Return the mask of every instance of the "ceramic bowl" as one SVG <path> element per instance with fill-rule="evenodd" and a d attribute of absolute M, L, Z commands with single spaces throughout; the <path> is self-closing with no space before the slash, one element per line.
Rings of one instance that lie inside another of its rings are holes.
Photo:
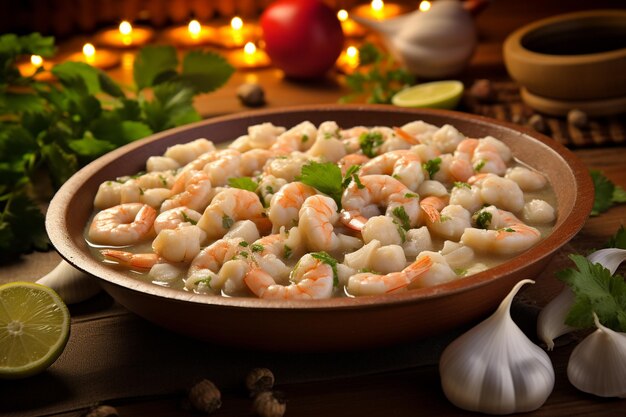
<path fill-rule="evenodd" d="M 561 102 L 566 106 L 580 104 L 591 103 L 591 113 L 601 111 L 605 100 L 604 107 L 624 106 L 626 98 L 626 10 L 594 10 L 560 15 L 536 21 L 517 30 L 506 38 L 503 48 L 505 65 L 511 77 L 520 83 L 529 98 L 528 104 L 534 107 L 543 105 L 541 100 L 555 102 L 554 106 Z"/>
<path fill-rule="evenodd" d="M 265 110 L 216 118 L 160 133 L 118 149 L 89 164 L 66 182 L 53 198 L 47 214 L 46 227 L 53 244 L 62 257 L 77 268 L 98 277 L 104 289 L 120 303 L 138 315 L 173 331 L 211 342 L 269 350 L 312 351 L 369 348 L 434 335 L 480 318 L 493 310 L 516 282 L 523 278 L 536 277 L 554 253 L 578 232 L 590 213 L 593 197 L 593 188 L 586 168 L 571 152 L 547 137 L 487 118 L 443 110 L 401 109 L 390 106 L 329 105 Z M 162 287 L 130 277 L 116 271 L 92 257 L 83 234 L 93 209 L 93 200 L 100 183 L 119 176 L 132 174 L 144 169 L 147 157 L 161 154 L 170 146 L 203 137 L 219 142 L 226 142 L 246 133 L 248 126 L 266 122 L 289 127 L 307 119 L 316 124 L 333 119 L 344 128 L 359 125 L 399 126 L 415 119 L 441 126 L 448 122 L 470 137 L 494 136 L 505 142 L 517 158 L 545 174 L 556 192 L 558 219 L 553 233 L 528 251 L 490 270 L 443 285 L 390 295 L 353 298 L 339 298 L 316 301 L 282 301 L 200 295 Z"/>

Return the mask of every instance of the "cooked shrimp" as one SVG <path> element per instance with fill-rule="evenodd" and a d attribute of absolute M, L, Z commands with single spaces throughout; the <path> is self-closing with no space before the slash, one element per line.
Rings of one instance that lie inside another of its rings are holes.
<path fill-rule="evenodd" d="M 359 137 L 364 133 L 369 133 L 369 128 L 362 126 L 357 126 L 348 129 L 344 129 L 340 130 L 340 138 L 343 143 L 347 153 L 350 154 L 355 153 L 360 150 L 360 142 Z"/>
<path fill-rule="evenodd" d="M 369 161 L 371 159 L 365 155 L 357 153 L 350 153 L 341 158 L 338 162 L 338 166 L 339 166 L 343 175 L 345 175 L 349 168 L 353 166 L 362 165 Z"/>
<path fill-rule="evenodd" d="M 471 227 L 471 213 L 459 205 L 447 205 L 441 210 L 439 219 L 436 221 L 426 221 L 427 226 L 431 233 L 433 235 L 448 239 L 458 240 L 461 236 L 466 228 Z"/>
<path fill-rule="evenodd" d="M 419 143 L 428 144 L 432 143 L 432 136 L 439 128 L 434 125 L 426 123 L 420 120 L 410 122 L 400 127 L 404 131 L 416 139 Z"/>
<path fill-rule="evenodd" d="M 134 253 L 125 251 L 109 249 L 104 249 L 99 251 L 106 260 L 112 261 L 125 267 L 137 269 L 150 269 L 161 259 L 156 253 Z"/>
<path fill-rule="evenodd" d="M 445 124 L 440 128 L 432 134 L 432 136 L 430 144 L 435 146 L 443 153 L 449 153 L 454 151 L 457 147 L 459 143 L 465 139 L 465 136 L 461 133 L 454 127 L 448 124 Z"/>
<path fill-rule="evenodd" d="M 252 149 L 256 148 L 269 149 L 276 141 L 278 136 L 282 134 L 286 131 L 285 127 L 276 126 L 268 122 L 259 124 L 248 127 L 248 142 Z"/>
<path fill-rule="evenodd" d="M 289 153 L 293 151 L 306 151 L 312 146 L 317 135 L 317 129 L 314 124 L 309 121 L 304 121 L 279 135 L 274 144 L 270 148 L 271 151 L 285 152 Z"/>
<path fill-rule="evenodd" d="M 461 237 L 460 242 L 478 251 L 488 252 L 505 255 L 514 254 L 528 249 L 540 240 L 541 234 L 536 228 L 526 225 L 514 215 L 510 212 L 498 209 L 494 206 L 490 206 L 480 211 L 489 217 L 483 217 L 483 224 L 489 229 L 466 228 Z"/>
<path fill-rule="evenodd" d="M 517 183 L 509 179 L 503 178 L 493 174 L 489 174 L 474 183 L 480 188 L 480 195 L 484 204 L 493 205 L 504 210 L 515 212 L 519 212 L 523 209 L 524 203 L 524 195 Z"/>
<path fill-rule="evenodd" d="M 299 211 L 304 201 L 309 197 L 317 194 L 317 191 L 312 187 L 299 182 L 291 182 L 282 187 L 278 191 L 272 198 L 268 212 L 268 216 L 273 225 L 273 232 L 275 233 L 282 227 L 290 228 L 298 224 L 299 216 Z"/>
<path fill-rule="evenodd" d="M 334 224 L 338 221 L 337 205 L 332 198 L 321 195 L 314 195 L 306 198 L 299 212 L 299 228 L 302 233 L 303 239 L 310 250 L 319 251 L 334 251 L 339 245 L 339 238 L 334 232 Z"/>
<path fill-rule="evenodd" d="M 121 195 L 122 183 L 115 181 L 106 181 L 100 185 L 94 199 L 94 207 L 100 210 L 105 209 L 121 204 Z"/>
<path fill-rule="evenodd" d="M 152 156 L 148 158 L 146 164 L 146 168 L 147 172 L 160 171 L 174 170 L 179 169 L 181 165 L 174 159 L 169 157 L 161 156 Z"/>
<path fill-rule="evenodd" d="M 253 149 L 243 153 L 241 153 L 241 158 L 240 175 L 245 176 L 250 176 L 255 175 L 261 172 L 264 166 L 268 160 L 276 155 L 272 152 L 268 150 L 262 149 Z"/>
<path fill-rule="evenodd" d="M 394 178 L 384 175 L 369 175 L 360 177 L 362 188 L 355 182 L 351 182 L 342 195 L 342 205 L 345 211 L 351 211 L 362 214 L 368 206 L 373 205 L 386 207 L 386 215 L 394 217 L 401 221 L 404 221 L 398 217 L 406 215 L 410 227 L 417 225 L 419 213 L 419 207 L 418 205 L 419 197 L 403 184 Z"/>
<path fill-rule="evenodd" d="M 293 282 L 289 285 L 281 285 L 277 284 L 272 276 L 261 268 L 254 268 L 246 274 L 244 281 L 247 286 L 257 297 L 265 299 L 324 299 L 332 297 L 334 276 L 332 267 L 323 261 L 313 256 L 315 254 L 307 254 L 301 258 L 292 273 L 290 280 Z"/>
<path fill-rule="evenodd" d="M 88 237 L 92 243 L 118 246 L 134 244 L 147 239 L 153 236 L 153 224 L 156 217 L 156 210 L 148 205 L 137 203 L 128 203 L 115 206 L 101 211 L 94 216 L 88 232 Z"/>
<path fill-rule="evenodd" d="M 205 231 L 208 239 L 213 239 L 221 237 L 228 231 L 235 221 L 242 220 L 251 220 L 258 224 L 264 217 L 263 207 L 257 195 L 250 191 L 234 188 L 227 188 L 216 194 L 211 203 L 205 210 L 197 225 Z"/>
<path fill-rule="evenodd" d="M 302 167 L 306 164 L 310 162 L 312 158 L 301 152 L 293 152 L 287 156 L 275 158 L 269 161 L 266 164 L 264 168 L 264 174 L 271 175 L 275 177 L 283 179 L 289 182 L 293 182 L 297 176 L 301 174 Z M 318 161 L 318 159 L 313 158 L 313 160 Z"/>
<path fill-rule="evenodd" d="M 445 283 L 459 278 L 448 264 L 444 256 L 437 252 L 423 251 L 418 256 L 415 262 L 424 262 L 427 258 L 431 263 L 430 268 L 413 281 L 408 287 L 410 289 L 429 287 Z"/>
<path fill-rule="evenodd" d="M 522 218 L 527 222 L 533 224 L 545 224 L 552 223 L 556 216 L 554 208 L 550 204 L 543 200 L 538 199 L 534 199 L 529 202 L 525 204 L 522 214 Z"/>
<path fill-rule="evenodd" d="M 287 184 L 287 181 L 282 178 L 278 178 L 272 175 L 265 174 L 261 176 L 261 177 L 258 183 L 257 191 L 261 196 L 263 202 L 265 206 L 269 206 L 274 194 L 280 190 L 280 188 Z"/>
<path fill-rule="evenodd" d="M 440 212 L 448 203 L 448 198 L 437 197 L 433 196 L 422 198 L 419 203 L 420 207 L 425 214 L 428 220 L 432 223 L 440 221 Z"/>
<path fill-rule="evenodd" d="M 466 183 L 462 183 L 460 184 L 455 184 L 450 193 L 450 204 L 460 205 L 466 209 L 471 213 L 473 213 L 482 207 L 483 203 L 480 194 L 480 188 L 475 185 L 470 185 Z"/>
<path fill-rule="evenodd" d="M 239 177 L 242 176 L 242 154 L 236 150 L 230 149 L 226 149 L 216 152 L 220 155 L 217 159 L 207 162 L 202 169 L 204 171 L 208 173 L 212 186 L 222 186 L 227 184 L 229 178 Z"/>
<path fill-rule="evenodd" d="M 397 179 L 413 191 L 416 191 L 419 186 L 424 180 L 424 173 L 422 167 L 421 160 L 418 155 L 409 150 L 395 150 L 376 157 L 367 162 L 361 167 L 361 175 L 382 174 L 390 175 Z"/>
<path fill-rule="evenodd" d="M 203 171 L 197 171 L 191 170 L 182 172 L 177 179 L 172 188 L 173 196 L 169 199 L 164 201 L 161 207 L 161 211 L 166 211 L 178 207 L 184 206 L 196 211 L 204 210 L 210 201 L 212 185 L 209 177 L 207 173 Z"/>
<path fill-rule="evenodd" d="M 199 221 L 201 214 L 194 210 L 184 207 L 177 207 L 175 208 L 161 212 L 156 218 L 154 222 L 154 228 L 156 233 L 158 233 L 165 229 L 175 229 L 182 224 L 195 224 Z"/>
<path fill-rule="evenodd" d="M 197 256 L 193 259 L 189 268 L 185 282 L 186 288 L 193 289 L 199 280 L 206 280 L 206 286 L 212 290 L 216 291 L 220 289 L 224 282 L 226 277 L 222 280 L 218 278 L 218 273 L 225 262 L 234 258 L 241 252 L 245 252 L 249 257 L 249 253 L 246 247 L 240 245 L 243 239 L 220 239 L 200 251 Z"/>
<path fill-rule="evenodd" d="M 283 259 L 295 258 L 296 259 L 300 257 L 304 250 L 301 233 L 298 227 L 293 227 L 287 231 L 285 228 L 281 228 L 279 233 L 271 234 L 256 240 L 251 246 L 252 251 L 261 255 L 264 256 L 268 254 L 272 254 Z"/>
<path fill-rule="evenodd" d="M 469 161 L 461 157 L 454 156 L 451 154 L 444 154 L 439 157 L 441 161 L 438 170 L 433 177 L 434 180 L 450 184 L 457 181 L 466 182 L 474 173 L 474 168 Z"/>
<path fill-rule="evenodd" d="M 346 150 L 340 135 L 340 130 L 337 123 L 328 121 L 330 122 L 324 122 L 319 126 L 315 140 L 311 148 L 307 152 L 307 154 L 316 157 L 318 157 L 326 161 L 336 162 L 346 155 Z"/>
<path fill-rule="evenodd" d="M 211 141 L 201 138 L 190 142 L 182 144 L 179 144 L 169 147 L 164 154 L 165 157 L 173 159 L 180 165 L 185 165 L 204 153 L 210 152 L 216 150 L 214 145 Z"/>
<path fill-rule="evenodd" d="M 547 183 L 547 179 L 540 173 L 524 167 L 514 167 L 506 170 L 505 178 L 512 180 L 518 184 L 523 191 L 534 191 L 542 189 Z"/>
<path fill-rule="evenodd" d="M 394 272 L 384 275 L 372 273 L 359 273 L 354 275 L 349 278 L 347 288 L 348 293 L 354 296 L 388 294 L 403 291 L 414 281 L 421 275 L 427 272 L 432 267 L 432 261 L 427 256 L 414 262 L 400 272 Z"/>
<path fill-rule="evenodd" d="M 200 246 L 206 235 L 204 231 L 197 226 L 187 223 L 183 223 L 172 229 L 164 229 L 160 231 L 152 243 L 152 248 L 154 252 L 169 262 L 191 262 L 200 251 Z"/>

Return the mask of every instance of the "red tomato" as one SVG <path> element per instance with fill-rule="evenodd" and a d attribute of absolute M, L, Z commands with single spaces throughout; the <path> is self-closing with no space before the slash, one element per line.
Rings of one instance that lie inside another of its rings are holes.
<path fill-rule="evenodd" d="M 333 66 L 343 47 L 344 37 L 340 23 L 334 11 L 320 0 L 280 0 L 271 4 L 262 14 L 261 21 L 266 51 L 275 65 L 284 71 L 287 76 L 295 78 L 311 78 L 320 77 Z"/>

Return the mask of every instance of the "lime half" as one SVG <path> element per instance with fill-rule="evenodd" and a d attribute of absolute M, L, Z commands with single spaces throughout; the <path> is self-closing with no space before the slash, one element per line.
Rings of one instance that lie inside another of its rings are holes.
<path fill-rule="evenodd" d="M 438 81 L 419 84 L 415 86 L 407 88 L 395 94 L 392 98 L 392 103 L 397 106 L 404 107 L 427 108 L 454 109 L 458 103 L 463 93 L 464 87 L 460 81 L 452 80 L 446 80 L 444 81 Z"/>
<path fill-rule="evenodd" d="M 50 366 L 61 354 L 69 338 L 70 324 L 70 314 L 62 299 L 51 289 L 45 286 L 28 282 L 14 282 L 0 286 L 0 378 L 14 379 L 26 377 L 41 372 Z"/>

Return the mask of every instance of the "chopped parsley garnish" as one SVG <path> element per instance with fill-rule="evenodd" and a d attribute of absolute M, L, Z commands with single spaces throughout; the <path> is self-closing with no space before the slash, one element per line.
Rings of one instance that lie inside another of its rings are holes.
<path fill-rule="evenodd" d="M 360 165 L 352 165 L 347 171 L 343 179 L 342 184 L 342 188 L 344 189 L 348 187 L 349 184 L 353 179 L 357 185 L 357 188 L 361 189 L 365 188 L 357 174 L 361 167 Z"/>
<path fill-rule="evenodd" d="M 142 194 L 142 197 L 145 193 L 144 189 L 140 187 L 139 186 L 139 192 L 141 196 Z"/>
<path fill-rule="evenodd" d="M 409 230 L 410 228 L 410 219 L 403 206 L 398 206 L 392 210 L 392 213 L 400 222 L 401 227 L 405 230 Z"/>
<path fill-rule="evenodd" d="M 225 229 L 230 229 L 234 223 L 233 219 L 227 215 L 225 213 L 222 218 L 222 227 Z"/>
<path fill-rule="evenodd" d="M 243 251 L 239 253 L 242 257 L 247 258 L 248 258 L 249 255 L 247 251 Z"/>
<path fill-rule="evenodd" d="M 248 242 L 244 241 L 241 241 L 239 244 L 239 246 L 246 247 L 249 245 Z"/>
<path fill-rule="evenodd" d="M 340 129 L 339 128 L 334 132 L 324 132 L 324 139 L 339 138 L 341 137 L 340 133 Z"/>
<path fill-rule="evenodd" d="M 252 252 L 262 252 L 264 250 L 264 246 L 260 244 L 252 244 L 251 247 Z"/>
<path fill-rule="evenodd" d="M 158 177 L 159 178 L 161 182 L 164 187 L 167 187 L 167 180 L 163 175 L 159 174 Z"/>
<path fill-rule="evenodd" d="M 193 224 L 191 225 L 196 225 L 197 223 L 198 222 L 192 219 L 183 211 L 181 211 L 181 214 L 185 223 L 186 222 Z"/>
<path fill-rule="evenodd" d="M 273 187 L 268 185 L 268 186 L 265 187 L 265 189 L 266 193 L 270 194 L 274 194 L 274 190 Z"/>
<path fill-rule="evenodd" d="M 485 166 L 486 162 L 487 161 L 482 160 L 481 161 L 477 163 L 474 167 L 474 169 L 476 172 L 480 172 L 481 169 Z"/>
<path fill-rule="evenodd" d="M 419 196 L 418 194 L 412 193 L 405 193 L 404 197 L 407 198 L 418 198 Z"/>
<path fill-rule="evenodd" d="M 292 253 L 292 248 L 289 246 L 285 244 L 284 247 L 284 253 L 283 257 L 286 259 L 288 259 L 291 257 Z"/>
<path fill-rule="evenodd" d="M 466 269 L 458 268 L 456 268 L 452 271 L 458 276 L 465 276 L 463 275 L 467 274 L 468 270 Z"/>
<path fill-rule="evenodd" d="M 429 175 L 429 178 L 433 178 L 436 173 L 440 170 L 440 165 L 442 161 L 440 157 L 436 157 L 436 158 L 429 160 L 426 162 L 422 164 L 423 169 L 427 171 Z"/>
<path fill-rule="evenodd" d="M 362 153 L 369 157 L 372 158 L 376 156 L 375 148 L 376 148 L 383 144 L 383 137 L 381 132 L 376 131 L 372 132 L 366 132 L 362 133 L 359 137 L 359 142 Z"/>
<path fill-rule="evenodd" d="M 492 219 L 492 213 L 483 210 L 478 212 L 474 215 L 474 219 L 473 219 L 476 224 L 478 228 L 484 229 L 488 229 L 491 223 Z"/>
<path fill-rule="evenodd" d="M 401 242 L 404 243 L 406 242 L 406 232 L 404 228 L 395 220 L 393 220 L 393 223 L 398 227 L 396 227 L 401 239 Z"/>
<path fill-rule="evenodd" d="M 212 277 L 210 276 L 199 280 L 195 282 L 196 287 L 197 286 L 202 283 L 206 285 L 209 288 L 211 288 L 211 283 Z"/>
<path fill-rule="evenodd" d="M 455 187 L 462 188 L 466 188 L 471 189 L 471 185 L 465 182 L 457 181 L 455 181 L 453 186 Z"/>
<path fill-rule="evenodd" d="M 333 286 L 337 286 L 339 282 L 338 277 L 337 269 L 337 265 L 338 261 L 327 253 L 323 251 L 319 252 L 314 252 L 309 254 L 314 258 L 330 266 L 332 270 L 333 274 Z"/>
<path fill-rule="evenodd" d="M 249 177 L 240 177 L 236 178 L 228 178 L 228 185 L 233 188 L 236 188 L 250 191 L 255 192 L 258 187 L 258 183 L 253 180 Z"/>
<path fill-rule="evenodd" d="M 502 231 L 510 233 L 515 232 L 515 230 L 511 228 L 505 228 L 503 229 L 502 230 Z"/>
<path fill-rule="evenodd" d="M 451 220 L 451 217 L 450 216 L 442 215 L 444 216 L 440 216 L 439 221 L 441 223 Z"/>
<path fill-rule="evenodd" d="M 304 143 L 305 143 L 309 140 L 309 136 L 307 134 L 303 134 L 301 138 L 301 142 Z"/>

